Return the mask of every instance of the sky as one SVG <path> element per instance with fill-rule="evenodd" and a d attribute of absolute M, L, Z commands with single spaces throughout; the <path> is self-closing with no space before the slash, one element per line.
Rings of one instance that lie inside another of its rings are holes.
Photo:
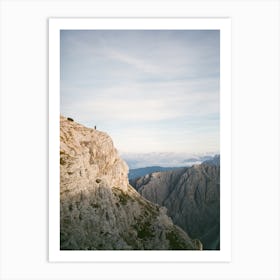
<path fill-rule="evenodd" d="M 220 35 L 219 30 L 61 30 L 61 53 L 60 57 L 61 77 L 61 91 L 60 102 L 61 114 L 89 127 L 94 127 L 109 134 L 113 140 L 115 146 L 120 152 L 127 153 L 171 152 L 180 153 L 219 153 L 219 118 L 220 48 Z"/>

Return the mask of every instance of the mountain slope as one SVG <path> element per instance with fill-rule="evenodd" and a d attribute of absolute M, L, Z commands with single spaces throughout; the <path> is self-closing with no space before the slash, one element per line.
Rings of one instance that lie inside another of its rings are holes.
<path fill-rule="evenodd" d="M 197 238 L 202 241 L 204 249 L 219 249 L 220 243 L 220 172 L 219 157 L 215 157 L 214 159 L 188 168 L 183 168 L 172 171 L 154 173 L 131 181 L 130 182 L 140 194 L 149 200 L 159 205 L 164 206 L 168 209 L 168 214 L 176 225 L 178 225 L 187 232 L 193 238 Z"/>
<path fill-rule="evenodd" d="M 154 166 L 150 166 L 148 167 L 139 168 L 133 169 L 129 169 L 129 173 L 128 176 L 129 180 L 133 180 L 133 179 L 141 177 L 151 173 L 157 172 L 161 172 L 165 171 L 174 170 L 180 167 L 168 167 Z"/>
<path fill-rule="evenodd" d="M 166 209 L 147 201 L 129 185 L 127 176 L 128 168 L 124 161 L 119 157 L 110 137 L 105 133 L 85 127 L 61 116 L 60 121 L 60 242 L 61 250 L 167 250 L 171 249 L 176 250 L 196 250 L 201 249 L 200 241 L 191 239 L 185 231 L 174 225 L 172 221 L 166 214 Z"/>

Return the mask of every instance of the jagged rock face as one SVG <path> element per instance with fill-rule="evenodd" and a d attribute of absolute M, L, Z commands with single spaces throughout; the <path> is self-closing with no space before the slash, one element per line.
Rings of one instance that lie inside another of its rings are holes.
<path fill-rule="evenodd" d="M 61 193 L 69 191 L 74 192 L 89 190 L 93 187 L 100 185 L 97 181 L 101 180 L 101 184 L 105 184 L 109 182 L 112 186 L 117 185 L 124 191 L 127 189 L 128 181 L 127 174 L 128 168 L 125 162 L 119 158 L 116 150 L 113 145 L 111 138 L 106 133 L 98 131 L 94 129 L 90 129 L 61 117 L 60 122 L 60 174 L 61 182 L 60 187 Z"/>
<path fill-rule="evenodd" d="M 189 168 L 183 168 L 172 171 L 154 173 L 131 181 L 130 182 L 140 194 L 149 200 L 162 206 L 165 206 L 168 210 L 167 214 L 171 217 L 174 223 L 179 226 L 187 232 L 191 238 L 198 238 L 202 243 L 204 249 L 219 249 L 220 243 L 220 173 L 219 158 L 215 157 L 213 161 L 208 161 L 199 165 L 195 165 Z"/>
<path fill-rule="evenodd" d="M 119 157 L 110 137 L 105 133 L 92 129 L 87 128 L 61 116 L 60 121 L 60 230 L 61 234 L 60 241 L 61 250 L 153 250 L 166 250 L 171 249 L 196 250 L 203 249 L 200 241 L 190 239 L 187 233 L 173 224 L 172 220 L 166 215 L 166 208 L 160 207 L 146 200 L 129 185 L 127 176 L 128 168 L 124 161 Z"/>

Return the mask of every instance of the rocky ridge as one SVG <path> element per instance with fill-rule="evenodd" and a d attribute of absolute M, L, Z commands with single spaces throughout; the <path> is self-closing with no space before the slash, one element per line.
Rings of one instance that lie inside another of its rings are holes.
<path fill-rule="evenodd" d="M 111 139 L 106 133 L 83 126 L 62 116 L 60 120 L 60 241 L 60 250 L 193 250 L 202 250 L 202 243 L 198 240 L 192 240 L 185 231 L 173 224 L 172 220 L 166 215 L 166 209 L 145 199 L 128 184 L 128 168 L 125 162 L 119 157 Z"/>
<path fill-rule="evenodd" d="M 202 243 L 204 249 L 220 249 L 220 159 L 217 155 L 213 160 L 208 160 L 201 164 L 190 167 L 177 169 L 172 171 L 160 172 L 153 173 L 130 181 L 130 182 L 140 194 L 150 201 L 168 209 L 167 213 L 172 219 L 175 224 L 179 226 L 187 232 L 191 238 L 198 238 Z"/>

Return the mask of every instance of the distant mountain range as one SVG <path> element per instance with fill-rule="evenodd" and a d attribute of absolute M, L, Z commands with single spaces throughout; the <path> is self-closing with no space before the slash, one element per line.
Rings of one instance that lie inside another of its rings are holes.
<path fill-rule="evenodd" d="M 155 153 L 121 153 L 121 157 L 125 160 L 128 165 L 130 169 L 134 169 L 150 167 L 168 167 L 166 168 L 174 167 L 191 166 L 194 164 L 199 164 L 207 160 L 211 160 L 215 155 L 216 153 L 199 154 L 179 153 L 173 153 L 169 152 L 159 153 L 153 152 Z"/>
<path fill-rule="evenodd" d="M 150 166 L 152 167 L 147 167 L 134 169 L 130 169 L 129 172 L 128 176 L 129 180 L 130 180 L 144 176 L 151 173 L 158 172 L 162 172 L 167 171 L 174 170 L 181 167 L 168 167 L 154 166 Z"/>
<path fill-rule="evenodd" d="M 172 219 L 175 224 L 187 231 L 191 238 L 196 238 L 202 241 L 204 250 L 216 250 L 220 248 L 220 156 L 218 155 L 209 160 L 206 160 L 201 164 L 183 168 L 178 168 L 174 170 L 161 172 L 155 172 L 142 177 L 130 180 L 130 184 L 144 197 L 150 201 L 159 205 L 167 208 L 167 213 Z"/>
<path fill-rule="evenodd" d="M 157 172 L 161 172 L 173 170 L 184 167 L 189 167 L 195 164 L 199 164 L 203 162 L 211 164 L 211 162 L 217 163 L 217 156 L 213 155 L 214 156 L 207 155 L 194 157 L 183 159 L 186 155 L 178 155 L 175 153 L 161 153 L 156 155 L 161 155 L 161 160 L 164 166 L 149 166 L 137 168 L 133 168 L 129 169 L 129 173 L 128 176 L 129 180 L 144 176 L 151 173 Z M 142 158 L 147 164 L 147 159 L 152 161 L 156 153 L 150 154 L 143 154 L 137 157 L 132 160 L 132 158 L 127 162 L 129 166 L 142 165 L 145 164 L 137 161 Z M 172 161 L 168 164 L 163 161 L 170 159 Z M 176 165 L 174 166 L 175 161 Z M 181 163 L 181 165 L 177 164 Z"/>

